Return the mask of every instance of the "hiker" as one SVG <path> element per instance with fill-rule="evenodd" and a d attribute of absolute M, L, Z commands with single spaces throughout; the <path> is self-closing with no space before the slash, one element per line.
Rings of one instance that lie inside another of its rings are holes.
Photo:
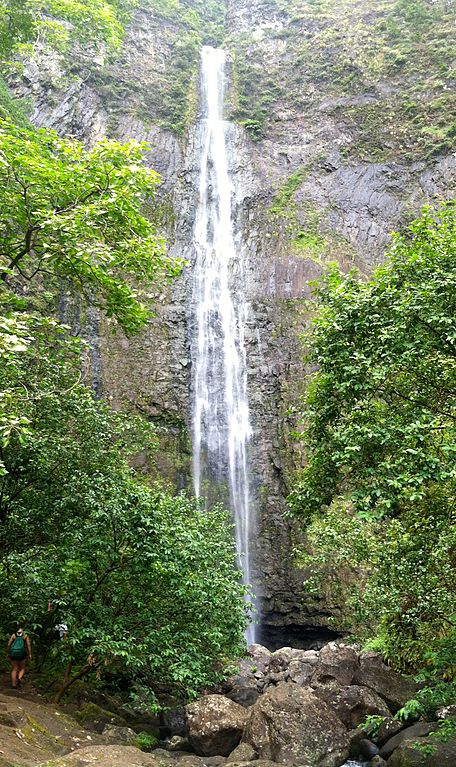
<path fill-rule="evenodd" d="M 59 623 L 54 626 L 53 633 L 54 640 L 59 641 L 63 641 L 67 638 L 68 632 L 68 628 L 67 624 L 63 623 Z"/>
<path fill-rule="evenodd" d="M 13 689 L 17 689 L 21 687 L 21 682 L 25 673 L 25 669 L 26 659 L 32 660 L 32 655 L 30 638 L 24 632 L 24 625 L 19 623 L 16 630 L 11 636 L 7 645 L 7 656 L 12 666 L 11 675 L 11 681 Z"/>

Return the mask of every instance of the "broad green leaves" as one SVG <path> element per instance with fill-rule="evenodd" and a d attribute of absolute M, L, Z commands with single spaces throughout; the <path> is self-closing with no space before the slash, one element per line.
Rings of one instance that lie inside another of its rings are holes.
<path fill-rule="evenodd" d="M 6 61 L 25 46 L 44 43 L 59 49 L 65 48 L 70 41 L 75 39 L 83 43 L 106 46 L 108 50 L 116 50 L 123 40 L 123 24 L 129 12 L 136 4 L 135 0 L 0 0 L 0 60 Z"/>
<path fill-rule="evenodd" d="M 343 606 L 344 626 L 365 640 L 377 633 L 376 645 L 398 668 L 408 671 L 423 667 L 452 679 L 456 622 L 455 550 L 456 434 L 456 220 L 454 204 L 448 202 L 435 211 L 427 208 L 403 235 L 395 235 L 387 263 L 366 283 L 359 282 L 354 274 L 345 276 L 333 271 L 318 288 L 321 304 L 310 339 L 310 359 L 317 371 L 310 376 L 308 392 L 302 413 L 308 462 L 291 495 L 292 510 L 306 520 L 308 548 L 303 558 L 334 605 Z"/>
<path fill-rule="evenodd" d="M 429 487 L 436 482 L 453 483 L 455 477 L 456 357 L 456 231 L 454 207 L 448 204 L 435 213 L 427 209 L 403 236 L 396 235 L 388 263 L 377 271 L 369 283 L 361 283 L 352 275 L 344 277 L 335 273 L 326 278 L 319 291 L 322 308 L 314 324 L 309 357 L 318 368 L 311 381 L 303 415 L 305 426 L 303 436 L 309 448 L 308 466 L 292 495 L 293 507 L 298 514 L 310 514 L 340 495 L 349 496 L 358 512 L 371 518 L 398 513 L 402 504 L 424 500 Z"/>
<path fill-rule="evenodd" d="M 76 673 L 114 666 L 130 677 L 139 677 L 148 684 L 164 683 L 185 697 L 216 680 L 226 659 L 233 659 L 242 651 L 245 620 L 243 590 L 236 569 L 232 531 L 223 510 L 205 511 L 195 502 L 149 487 L 128 467 L 128 456 L 140 450 L 149 455 L 156 443 L 154 431 L 147 423 L 112 411 L 105 403 L 95 400 L 91 391 L 80 381 L 78 344 L 59 323 L 23 316 L 21 334 L 28 348 L 23 351 L 10 350 L 6 366 L 0 366 L 0 387 L 7 400 L 0 400 L 0 414 L 8 418 L 9 434 L 0 429 L 0 452 L 4 469 L 0 479 L 0 582 L 3 595 L 0 622 L 5 627 L 19 611 L 35 626 L 46 646 L 47 603 L 50 598 L 55 609 L 54 623 L 61 619 L 69 624 L 69 639 L 54 649 L 53 668 L 57 672 L 70 661 Z M 19 414 L 24 423 L 13 423 L 13 413 Z M 19 330 L 10 323 L 6 323 L 6 333 Z"/>
<path fill-rule="evenodd" d="M 39 274 L 64 280 L 78 291 L 88 294 L 111 317 L 115 318 L 127 333 L 136 331 L 147 319 L 148 311 L 141 299 L 141 291 L 135 284 L 147 289 L 151 281 L 170 278 L 178 273 L 180 265 L 166 257 L 162 240 L 142 213 L 143 201 L 153 196 L 160 177 L 142 164 L 144 146 L 134 142 L 124 145 L 106 139 L 87 152 L 76 140 L 60 138 L 51 131 L 30 131 L 13 126 L 10 122 L 3 122 L 0 127 L 0 278 L 9 287 L 34 279 Z"/>

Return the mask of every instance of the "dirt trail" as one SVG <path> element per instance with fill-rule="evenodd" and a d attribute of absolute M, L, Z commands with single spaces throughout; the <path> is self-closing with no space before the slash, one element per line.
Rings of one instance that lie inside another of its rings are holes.
<path fill-rule="evenodd" d="M 5 674 L 0 677 L 0 767 L 20 767 L 33 767 L 89 744 L 102 742 L 102 738 L 95 733 L 84 730 L 76 720 L 66 714 L 61 708 L 46 702 L 43 696 L 38 692 L 30 681 L 26 680 L 20 690 L 11 690 L 9 675 Z"/>

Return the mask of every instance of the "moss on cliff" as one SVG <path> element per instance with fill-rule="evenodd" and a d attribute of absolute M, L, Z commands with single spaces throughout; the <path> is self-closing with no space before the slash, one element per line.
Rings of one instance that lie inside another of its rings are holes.
<path fill-rule="evenodd" d="M 320 266 L 335 260 L 342 264 L 354 258 L 354 249 L 347 240 L 328 226 L 326 222 L 328 211 L 327 207 L 319 207 L 310 200 L 306 200 L 297 202 L 296 197 L 300 187 L 312 169 L 312 163 L 300 168 L 285 179 L 279 187 L 267 212 L 267 226 L 273 236 L 284 242 L 291 254 L 297 257 L 307 258 Z"/>
<path fill-rule="evenodd" d="M 142 91 L 141 98 L 135 109 L 136 114 L 146 123 L 155 124 L 178 135 L 182 135 L 190 123 L 194 120 L 197 107 L 197 83 L 200 48 L 205 44 L 218 44 L 223 36 L 225 9 L 225 3 L 221 0 L 149 0 L 145 0 L 144 8 L 152 11 L 164 22 L 168 22 L 168 49 L 166 65 L 156 72 L 153 87 Z"/>
<path fill-rule="evenodd" d="M 359 0 L 264 0 L 256 9 L 265 19 L 261 30 L 230 40 L 235 52 L 236 84 L 239 92 L 234 116 L 258 139 L 272 130 L 278 111 L 312 112 L 324 100 L 329 102 L 326 107 L 345 126 L 351 137 L 346 149 L 347 156 L 374 159 L 393 159 L 399 156 L 423 157 L 450 150 L 456 144 L 456 119 L 451 62 L 454 57 L 454 11 L 451 4 L 442 0 L 432 3 L 425 0 L 387 0 L 363 2 Z M 274 39 L 277 49 L 273 56 L 267 42 Z"/>

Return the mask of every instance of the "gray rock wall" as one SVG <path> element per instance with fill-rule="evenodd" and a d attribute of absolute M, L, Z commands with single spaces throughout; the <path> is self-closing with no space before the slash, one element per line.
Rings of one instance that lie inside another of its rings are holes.
<path fill-rule="evenodd" d="M 247 334 L 248 379 L 253 436 L 250 452 L 252 489 L 258 509 L 255 543 L 255 579 L 262 606 L 261 642 L 277 647 L 289 644 L 306 647 L 332 635 L 325 627 L 327 612 L 323 601 L 308 599 L 302 584 L 306 574 L 295 569 L 291 555 L 294 532 L 282 514 L 291 473 L 300 460 L 300 449 L 292 450 L 292 421 L 286 411 L 304 387 L 299 336 L 309 319 L 309 281 L 319 276 L 328 260 L 338 260 L 345 268 L 356 264 L 365 273 L 381 260 L 391 232 L 426 201 L 447 193 L 454 183 L 456 162 L 450 154 L 417 160 L 403 157 L 399 150 L 393 158 L 371 161 L 344 151 L 353 139 L 353 128 L 348 129 L 344 110 L 369 104 L 382 94 L 369 92 L 340 97 L 326 91 L 320 82 L 302 84 L 301 100 L 290 100 L 298 85 L 286 79 L 297 68 L 284 31 L 292 21 L 280 4 L 258 0 L 234 0 L 228 4 L 227 41 L 238 58 L 237 40 L 247 38 L 252 68 L 269 68 L 284 86 L 270 106 L 264 138 L 255 142 L 241 126 L 232 130 L 238 237 L 247 253 L 247 295 L 249 307 Z M 123 140 L 133 138 L 150 143 L 147 161 L 162 175 L 163 183 L 153 214 L 168 236 L 170 252 L 190 260 L 174 286 L 155 290 L 155 315 L 142 333 L 131 339 L 111 333 L 108 324 L 103 327 L 98 364 L 104 392 L 116 407 L 130 407 L 157 422 L 162 429 L 158 468 L 177 488 L 189 485 L 191 473 L 190 440 L 191 375 L 189 314 L 191 259 L 190 241 L 196 203 L 193 128 L 179 138 L 161 127 L 149 95 L 162 81 L 182 29 L 177 22 L 158 17 L 152 9 L 137 11 L 118 61 L 107 65 L 101 58 L 75 51 L 70 74 L 67 63 L 42 51 L 14 85 L 16 93 L 33 97 L 33 122 L 82 139 L 90 145 L 106 135 Z M 230 102 L 233 115 L 239 94 L 234 66 Z M 193 74 L 189 72 L 189 110 L 195 99 Z M 313 33 L 312 19 L 301 30 L 303 38 Z M 144 456 L 144 470 L 151 470 Z"/>

